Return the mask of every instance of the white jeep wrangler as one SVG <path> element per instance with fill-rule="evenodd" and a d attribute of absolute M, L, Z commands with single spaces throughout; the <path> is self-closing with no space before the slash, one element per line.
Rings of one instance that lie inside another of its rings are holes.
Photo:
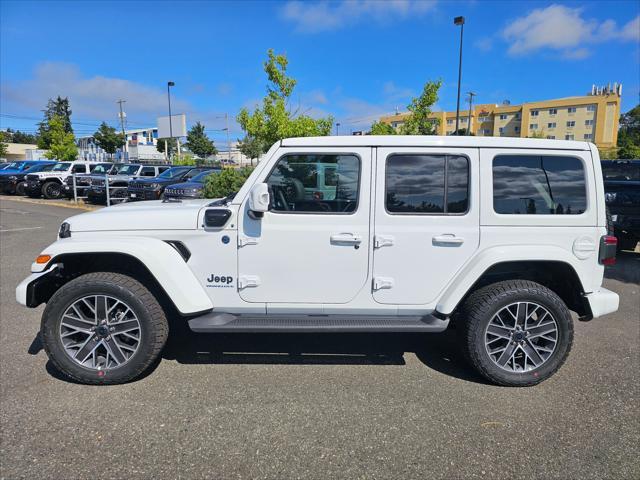
<path fill-rule="evenodd" d="M 167 317 L 184 322 L 195 332 L 441 332 L 454 323 L 469 361 L 486 378 L 501 385 L 530 386 L 550 377 L 566 359 L 573 341 L 572 310 L 583 321 L 618 310 L 618 295 L 601 287 L 605 265 L 615 261 L 615 238 L 608 235 L 600 161 L 595 145 L 584 142 L 504 138 L 415 136 L 345 136 L 286 139 L 274 144 L 236 196 L 218 200 L 156 201 L 121 205 L 71 217 L 60 226 L 59 239 L 44 250 L 32 266 L 32 274 L 17 287 L 17 302 L 32 308 L 45 302 L 41 331 L 47 354 L 61 371 L 80 382 L 102 384 L 124 383 L 141 375 L 160 354 L 169 333 Z"/>

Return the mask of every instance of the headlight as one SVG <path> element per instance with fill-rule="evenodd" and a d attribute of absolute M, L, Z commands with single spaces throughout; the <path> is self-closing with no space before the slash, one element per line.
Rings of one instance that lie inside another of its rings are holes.
<path fill-rule="evenodd" d="M 15 181 L 18 180 L 18 177 L 14 175 L 12 175 L 7 178 L 11 181 Z"/>
<path fill-rule="evenodd" d="M 161 185 L 158 183 L 153 183 L 150 185 L 151 189 L 156 190 L 161 188 Z"/>

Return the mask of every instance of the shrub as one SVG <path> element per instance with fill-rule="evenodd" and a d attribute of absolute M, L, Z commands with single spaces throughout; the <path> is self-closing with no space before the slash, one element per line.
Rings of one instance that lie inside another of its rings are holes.
<path fill-rule="evenodd" d="M 225 168 L 218 174 L 214 174 L 207 177 L 204 185 L 203 194 L 204 198 L 218 198 L 225 197 L 230 194 L 239 190 L 254 169 L 250 167 L 246 167 L 241 169 L 229 168 Z"/>

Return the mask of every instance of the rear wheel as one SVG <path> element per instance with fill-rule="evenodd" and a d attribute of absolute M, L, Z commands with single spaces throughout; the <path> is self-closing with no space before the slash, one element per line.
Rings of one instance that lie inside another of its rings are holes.
<path fill-rule="evenodd" d="M 103 272 L 83 275 L 67 283 L 57 291 L 47 304 L 42 319 L 41 330 L 46 351 L 53 364 L 63 373 L 73 379 L 86 384 L 115 384 L 127 382 L 140 376 L 158 357 L 167 339 L 168 325 L 164 312 L 156 299 L 144 286 L 134 279 L 121 274 Z"/>
<path fill-rule="evenodd" d="M 475 292 L 467 299 L 460 312 L 462 344 L 466 356 L 472 365 L 482 376 L 495 383 L 506 386 L 529 386 L 537 384 L 553 375 L 565 361 L 570 351 L 573 339 L 573 325 L 570 313 L 563 301 L 553 291 L 532 281 L 514 280 L 496 283 L 485 287 Z"/>
<path fill-rule="evenodd" d="M 15 194 L 17 195 L 24 196 L 25 194 L 25 184 L 24 182 L 20 182 L 16 184 L 15 190 Z"/>
<path fill-rule="evenodd" d="M 42 188 L 42 193 L 45 198 L 50 199 L 57 199 L 61 197 L 62 193 L 62 185 L 57 182 L 51 181 L 45 183 Z"/>

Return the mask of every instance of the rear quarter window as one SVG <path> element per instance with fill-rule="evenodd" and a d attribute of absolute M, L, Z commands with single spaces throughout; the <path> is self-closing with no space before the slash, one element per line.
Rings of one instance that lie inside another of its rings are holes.
<path fill-rule="evenodd" d="M 493 158 L 493 203 L 494 211 L 499 214 L 548 215 L 580 215 L 587 209 L 587 199 L 584 163 L 579 158 L 568 156 L 542 155 L 499 155 Z"/>

